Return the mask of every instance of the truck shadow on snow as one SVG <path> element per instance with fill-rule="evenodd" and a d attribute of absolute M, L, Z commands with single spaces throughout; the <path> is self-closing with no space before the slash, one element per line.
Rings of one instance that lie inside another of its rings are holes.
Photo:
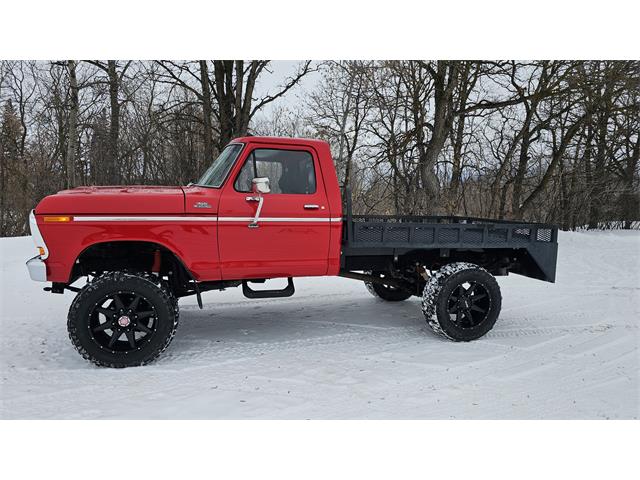
<path fill-rule="evenodd" d="M 181 307 L 180 323 L 176 337 L 160 362 L 164 364 L 173 357 L 195 354 L 200 355 L 214 354 L 222 348 L 241 351 L 256 345 L 271 345 L 276 346 L 293 342 L 303 344 L 307 342 L 313 344 L 336 337 L 345 337 L 353 335 L 360 337 L 388 337 L 401 332 L 411 335 L 425 336 L 434 341 L 440 341 L 439 337 L 430 333 L 420 309 L 420 299 L 411 299 L 404 302 L 390 303 L 366 297 L 331 300 L 316 298 L 311 302 L 307 299 L 283 299 L 206 305 L 203 311 L 192 305 Z"/>

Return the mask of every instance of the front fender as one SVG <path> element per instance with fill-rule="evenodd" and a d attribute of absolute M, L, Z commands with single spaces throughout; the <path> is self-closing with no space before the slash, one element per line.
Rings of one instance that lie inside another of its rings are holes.
<path fill-rule="evenodd" d="M 46 261 L 47 280 L 53 282 L 68 283 L 71 278 L 74 263 L 86 249 L 101 243 L 124 241 L 135 241 L 155 243 L 169 250 L 176 256 L 198 281 L 221 280 L 217 243 L 217 222 L 215 217 L 198 219 L 183 220 L 179 217 L 145 218 L 130 220 L 117 219 L 107 220 L 92 217 L 88 220 L 79 220 L 75 217 L 71 222 L 59 223 L 45 223 L 41 215 L 36 215 L 37 224 L 47 244 L 49 256 Z"/>

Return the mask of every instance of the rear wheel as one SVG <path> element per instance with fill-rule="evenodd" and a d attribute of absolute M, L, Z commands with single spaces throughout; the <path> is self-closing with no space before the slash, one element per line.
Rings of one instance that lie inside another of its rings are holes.
<path fill-rule="evenodd" d="M 436 272 L 429 280 L 425 286 L 423 294 L 422 309 L 428 324 L 435 333 L 455 341 L 470 341 L 480 338 L 492 329 L 498 317 L 501 307 L 501 295 L 499 287 L 494 277 L 484 269 L 476 265 L 464 262 L 448 264 Z"/>
<path fill-rule="evenodd" d="M 402 289 L 378 283 L 370 282 L 365 282 L 365 285 L 368 291 L 374 296 L 390 302 L 404 301 L 412 296 L 412 293 Z M 384 278 L 384 273 L 380 275 Z"/>
<path fill-rule="evenodd" d="M 68 330 L 71 341 L 80 354 L 86 359 L 97 365 L 117 368 L 141 365 L 151 362 L 167 348 L 175 333 L 178 321 L 178 308 L 174 297 L 155 277 L 121 272 L 110 272 L 102 275 L 82 289 L 72 303 L 68 318 Z"/>

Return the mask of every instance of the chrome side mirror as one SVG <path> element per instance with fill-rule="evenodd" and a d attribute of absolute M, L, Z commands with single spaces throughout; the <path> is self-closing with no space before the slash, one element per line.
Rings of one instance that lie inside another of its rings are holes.
<path fill-rule="evenodd" d="M 262 195 L 270 192 L 269 179 L 266 177 L 257 177 L 252 180 L 252 190 L 253 194 L 258 196 L 247 196 L 246 199 L 247 201 L 258 202 L 258 204 L 254 218 L 252 222 L 247 226 L 250 228 L 257 228 L 260 215 L 264 200 Z"/>
<path fill-rule="evenodd" d="M 265 194 L 270 193 L 270 185 L 268 177 L 257 177 L 252 180 L 252 189 L 253 193 L 261 194 Z"/>

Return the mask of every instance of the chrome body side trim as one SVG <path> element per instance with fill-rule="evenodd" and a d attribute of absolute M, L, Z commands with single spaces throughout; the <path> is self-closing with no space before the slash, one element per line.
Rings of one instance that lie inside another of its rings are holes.
<path fill-rule="evenodd" d="M 230 216 L 226 217 L 210 216 L 85 216 L 73 216 L 73 221 L 66 224 L 77 222 L 182 222 L 214 222 L 218 221 L 227 222 L 246 222 L 253 221 L 255 217 L 234 217 Z M 260 222 L 288 222 L 292 223 L 325 222 L 342 222 L 342 217 L 336 217 L 335 218 L 325 217 L 260 217 Z"/>
<path fill-rule="evenodd" d="M 218 221 L 216 216 L 73 216 L 73 221 L 82 222 L 133 222 L 137 221 L 142 222 L 171 222 L 175 221 L 196 222 Z"/>
<path fill-rule="evenodd" d="M 320 218 L 298 217 L 260 217 L 260 222 L 278 222 L 301 223 L 316 223 L 341 222 L 343 218 L 334 218 L 324 217 Z M 218 217 L 219 222 L 241 222 L 252 221 L 254 217 Z"/>

